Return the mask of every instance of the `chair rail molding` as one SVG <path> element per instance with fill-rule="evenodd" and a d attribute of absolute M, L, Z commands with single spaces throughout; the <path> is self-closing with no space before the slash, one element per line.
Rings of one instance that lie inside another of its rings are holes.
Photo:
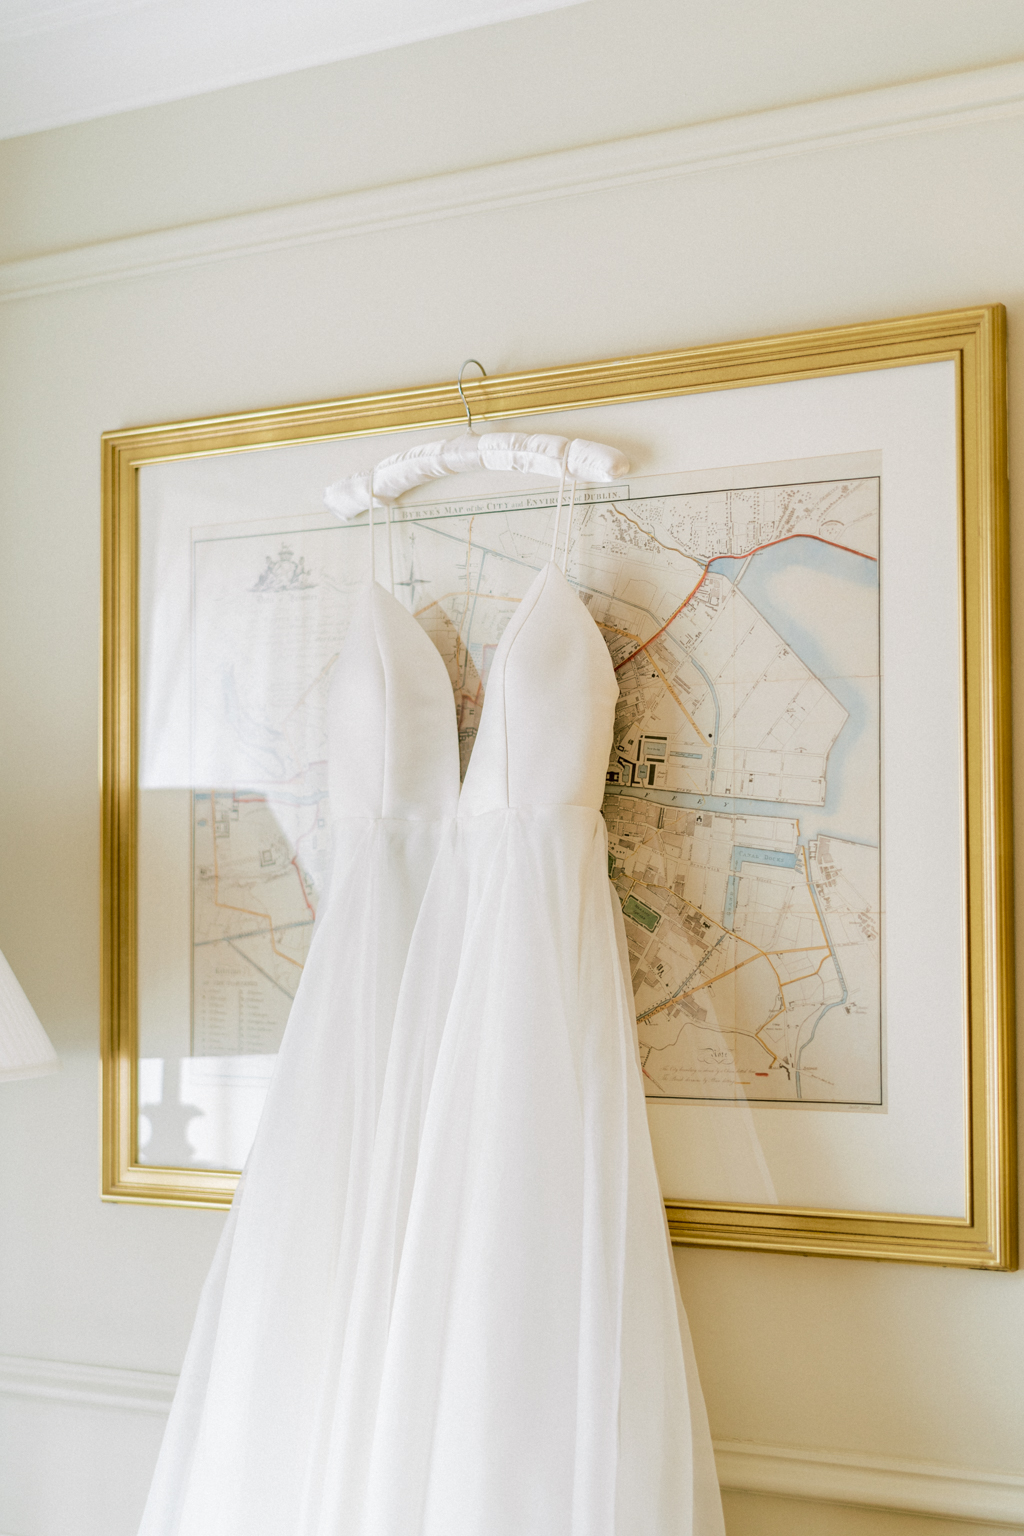
<path fill-rule="evenodd" d="M 1003 1525 L 1024 1529 L 1024 1474 L 1007 1474 L 851 1452 L 717 1440 L 714 1452 L 723 1489 Z M 169 1410 L 177 1378 L 168 1373 L 0 1355 L 0 1394 L 48 1400 L 89 1409 L 116 1409 L 163 1415 Z"/>
<path fill-rule="evenodd" d="M 162 273 L 255 254 L 695 174 L 725 167 L 1024 115 L 1024 61 L 1015 62 L 749 114 L 462 171 L 110 240 L 0 264 L 0 302 Z"/>
<path fill-rule="evenodd" d="M 169 1410 L 177 1381 L 176 1375 L 144 1370 L 115 1368 L 87 1364 L 5 1355 L 0 1355 L 0 1395 L 48 1399 L 62 1403 L 166 1415 Z"/>

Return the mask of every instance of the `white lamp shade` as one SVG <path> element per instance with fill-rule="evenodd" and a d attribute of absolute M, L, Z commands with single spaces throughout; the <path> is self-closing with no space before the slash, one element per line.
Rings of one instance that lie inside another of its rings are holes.
<path fill-rule="evenodd" d="M 59 1061 L 48 1037 L 4 956 L 0 952 L 0 1081 L 42 1075 L 56 1070 Z"/>

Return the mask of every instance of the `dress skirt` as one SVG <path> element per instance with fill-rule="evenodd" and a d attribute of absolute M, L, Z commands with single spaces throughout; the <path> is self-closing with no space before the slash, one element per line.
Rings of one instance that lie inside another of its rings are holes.
<path fill-rule="evenodd" d="M 206 1287 L 141 1536 L 723 1536 L 708 1426 L 678 1295 L 646 1120 L 620 911 L 608 880 L 605 823 L 590 807 L 505 808 L 440 824 L 349 823 L 288 1027 L 260 1129 Z"/>
<path fill-rule="evenodd" d="M 253 1146 L 207 1279 L 140 1530 L 140 1536 L 288 1536 L 299 1532 L 321 1402 L 334 1383 L 324 1383 L 325 1344 L 350 1291 L 365 1218 L 369 1173 L 395 1009 L 409 943 L 442 835 L 443 822 L 343 817 L 336 821 L 332 872 Z"/>
<path fill-rule="evenodd" d="M 461 816 L 446 833 L 424 897 L 397 1005 L 368 1186 L 365 1226 L 344 1327 L 335 1334 L 309 1497 L 300 1536 L 720 1536 L 723 1526 L 708 1427 L 674 1273 L 647 1126 L 621 915 L 608 879 L 606 832 L 599 812 L 575 805 Z"/>

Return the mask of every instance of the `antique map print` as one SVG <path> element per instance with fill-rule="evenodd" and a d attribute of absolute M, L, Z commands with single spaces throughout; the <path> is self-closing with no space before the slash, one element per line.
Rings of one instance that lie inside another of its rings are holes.
<path fill-rule="evenodd" d="M 610 874 L 624 912 L 647 1093 L 665 1099 L 874 1108 L 884 1105 L 880 930 L 879 465 L 874 454 L 852 462 L 823 460 L 695 475 L 637 476 L 615 486 L 579 490 L 574 512 L 567 572 L 608 644 L 621 689 L 605 800 Z M 354 591 L 365 578 L 366 528 L 309 519 L 196 530 L 193 539 L 193 1052 L 208 1056 L 275 1051 L 305 958 L 331 845 L 325 747 L 327 692 Z M 550 552 L 554 490 L 440 499 L 396 509 L 395 590 L 437 644 L 452 678 L 465 769 L 484 704 L 489 666 L 506 621 Z M 360 722 L 351 721 L 355 759 Z"/>

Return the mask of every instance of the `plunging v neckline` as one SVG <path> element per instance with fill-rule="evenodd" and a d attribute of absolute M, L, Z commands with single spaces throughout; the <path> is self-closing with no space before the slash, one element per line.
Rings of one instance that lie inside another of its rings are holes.
<path fill-rule="evenodd" d="M 566 577 L 554 561 L 549 559 L 535 574 L 498 639 L 491 667 L 488 674 L 489 678 L 495 676 L 496 667 L 503 669 L 507 664 L 509 652 L 527 625 L 548 580 L 550 573 L 554 570 L 569 585 Z M 474 744 L 460 785 L 458 804 L 461 809 L 466 781 L 469 777 L 477 743 L 483 730 L 485 720 L 490 718 L 488 711 L 491 694 L 489 686 L 484 693 Z M 506 638 L 518 620 L 518 627 L 506 644 Z"/>

